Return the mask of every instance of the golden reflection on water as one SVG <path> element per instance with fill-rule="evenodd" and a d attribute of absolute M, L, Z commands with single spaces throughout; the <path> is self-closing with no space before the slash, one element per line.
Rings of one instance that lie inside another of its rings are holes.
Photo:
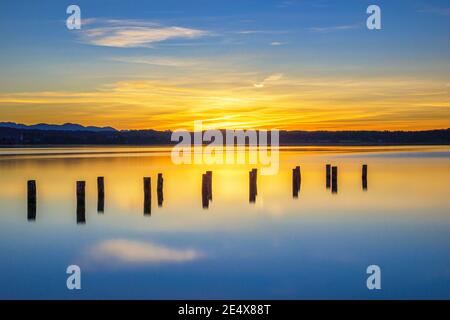
<path fill-rule="evenodd" d="M 87 278 L 82 297 L 105 298 L 105 292 L 119 298 L 175 298 L 204 298 L 255 297 L 255 293 L 263 292 L 262 298 L 332 298 L 353 297 L 374 298 L 365 288 L 365 278 L 360 282 L 368 264 L 376 263 L 388 270 L 390 287 L 401 288 L 398 298 L 448 297 L 440 284 L 448 280 L 450 209 L 450 147 L 311 147 L 282 147 L 280 154 L 280 168 L 276 175 L 257 175 L 258 193 L 255 203 L 249 203 L 249 171 L 255 167 L 261 170 L 261 165 L 175 165 L 170 158 L 170 148 L 93 148 L 3 149 L 0 153 L 0 241 L 2 297 L 73 298 L 56 274 L 65 275 L 66 266 L 74 264 L 80 266 Z M 77 224 L 76 184 L 78 180 L 86 181 L 86 224 Z M 27 220 L 27 182 L 30 178 L 37 181 L 37 205 L 36 220 Z M 213 200 L 207 210 L 202 208 L 202 175 L 208 170 L 212 171 Z M 338 194 L 333 194 L 326 187 L 326 163 L 338 167 Z M 143 177 L 152 177 L 152 215 L 144 215 Z M 97 176 L 105 177 L 105 210 L 101 215 L 97 211 Z M 292 195 L 292 171 L 297 165 L 301 166 L 301 188 L 297 200 Z M 156 186 L 158 172 L 164 176 L 164 202 L 162 208 L 157 205 Z M 368 165 L 368 190 L 363 190 L 361 172 L 363 163 Z M 391 298 L 389 288 L 383 297 Z M 411 279 L 421 280 L 411 284 Z"/>
<path fill-rule="evenodd" d="M 450 204 L 448 193 L 450 182 L 450 166 L 448 156 L 429 156 L 436 152 L 448 153 L 450 148 L 446 147 L 304 147 L 293 147 L 283 148 L 280 153 L 280 166 L 278 174 L 265 176 L 258 175 L 258 195 L 254 204 L 249 204 L 249 171 L 260 166 L 247 164 L 219 165 L 172 164 L 169 147 L 154 148 L 90 148 L 68 149 L 61 148 L 43 149 L 4 149 L 0 158 L 0 202 L 3 206 L 2 214 L 26 210 L 26 181 L 32 179 L 37 181 L 38 204 L 37 219 L 49 218 L 55 211 L 71 220 L 75 214 L 75 184 L 77 180 L 86 180 L 87 221 L 96 210 L 97 200 L 97 176 L 105 176 L 105 215 L 108 211 L 123 215 L 143 215 L 143 177 L 148 176 L 152 178 L 152 216 L 171 214 L 164 221 L 180 219 L 184 221 L 193 215 L 205 213 L 214 214 L 215 221 L 242 222 L 242 216 L 260 214 L 280 217 L 292 215 L 315 215 L 332 216 L 336 211 L 348 214 L 382 214 L 388 210 L 397 214 L 427 214 L 430 208 L 438 208 L 447 215 Z M 209 170 L 213 172 L 213 199 L 208 211 L 202 210 L 201 193 L 202 174 Z M 327 163 L 338 166 L 338 193 L 334 195 L 326 187 L 325 167 Z M 298 200 L 292 198 L 292 169 L 300 164 L 302 181 Z M 164 203 L 162 208 L 157 207 L 156 184 L 158 172 L 164 176 Z M 368 164 L 368 191 L 362 189 L 361 172 L 362 164 Z"/>

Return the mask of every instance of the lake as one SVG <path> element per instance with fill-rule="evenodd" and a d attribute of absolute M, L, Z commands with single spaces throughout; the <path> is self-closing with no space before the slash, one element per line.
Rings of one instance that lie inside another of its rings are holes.
<path fill-rule="evenodd" d="M 249 202 L 249 171 L 259 165 L 173 165 L 168 147 L 113 147 L 0 149 L 0 299 L 381 299 L 450 299 L 450 146 L 406 147 L 281 147 L 278 174 L 257 177 L 257 195 L 254 203 Z M 77 220 L 76 181 L 86 181 L 86 204 L 84 222 Z M 27 215 L 27 180 L 37 180 L 37 206 L 35 218 Z M 202 207 L 202 174 L 208 170 L 212 171 L 212 200 L 207 208 Z M 66 269 L 70 264 L 81 267 L 81 290 L 68 290 Z M 381 269 L 381 290 L 368 290 L 366 267 L 377 264 Z M 334 194 L 326 186 L 326 163 L 338 167 L 338 191 Z M 151 213 L 144 214 L 143 177 L 151 177 Z M 97 176 L 105 177 L 104 213 L 97 210 Z M 301 165 L 301 183 L 298 199 L 292 196 L 292 168 Z M 157 173 L 163 174 L 163 204 L 157 206 Z M 367 189 L 362 187 L 361 170 L 363 163 L 368 165 Z"/>

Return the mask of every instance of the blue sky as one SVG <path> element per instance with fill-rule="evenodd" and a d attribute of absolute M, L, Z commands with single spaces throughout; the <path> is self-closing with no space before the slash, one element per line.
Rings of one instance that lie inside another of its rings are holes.
<path fill-rule="evenodd" d="M 369 86 L 369 81 L 378 81 L 373 86 L 392 81 L 406 82 L 427 79 L 434 82 L 427 90 L 441 93 L 437 118 L 448 116 L 448 96 L 450 44 L 450 5 L 448 1 L 421 1 L 417 0 L 369 1 L 360 0 L 340 1 L 323 0 L 257 1 L 210 1 L 203 0 L 181 1 L 107 1 L 3 1 L 0 5 L 0 37 L 2 44 L 0 55 L 0 92 L 7 96 L 0 100 L 5 118 L 26 122 L 37 120 L 37 116 L 29 118 L 21 116 L 17 110 L 34 113 L 46 109 L 40 115 L 55 112 L 45 106 L 11 97 L 12 93 L 51 92 L 97 92 L 118 83 L 149 80 L 180 88 L 193 87 L 206 89 L 211 83 L 218 83 L 214 89 L 222 94 L 228 89 L 227 101 L 237 96 L 252 100 L 260 98 L 240 92 L 244 85 L 230 86 L 244 79 L 260 90 L 262 82 L 267 91 L 271 85 L 271 94 L 282 98 L 282 90 L 274 84 L 283 82 L 285 93 L 296 89 L 295 83 L 313 81 L 324 83 L 342 81 L 360 81 Z M 65 27 L 66 9 L 69 4 L 80 5 L 83 22 L 82 30 L 69 30 Z M 371 4 L 380 5 L 382 12 L 382 30 L 371 31 L 366 28 L 366 7 Z M 305 103 L 299 98 L 290 102 L 283 110 L 294 108 L 297 100 L 300 110 L 311 113 L 316 105 Z M 141 118 L 155 115 L 153 110 L 136 117 L 133 123 L 146 124 Z M 88 115 L 94 111 L 86 109 L 84 122 L 90 122 Z M 59 123 L 71 115 L 62 113 Z M 359 95 L 345 98 L 352 101 L 359 99 Z M 405 94 L 404 89 L 396 91 L 398 97 Z M 384 94 L 391 89 L 385 87 L 379 89 Z M 123 127 L 130 127 L 130 122 L 123 122 Z M 58 118 L 42 118 L 58 122 Z M 201 112 L 215 111 L 202 108 Z M 434 106 L 434 100 L 425 104 Z M 125 107 L 119 105 L 113 112 Z M 421 118 L 415 110 L 415 119 Z M 241 111 L 243 106 L 233 106 Z"/>

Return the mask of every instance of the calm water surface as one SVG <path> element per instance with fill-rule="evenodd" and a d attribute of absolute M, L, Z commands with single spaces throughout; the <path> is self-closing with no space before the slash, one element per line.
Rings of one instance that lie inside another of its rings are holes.
<path fill-rule="evenodd" d="M 249 203 L 248 172 L 254 165 L 173 165 L 168 148 L 143 148 L 96 148 L 0 149 L 0 298 L 72 298 L 179 299 L 192 298 L 317 299 L 340 298 L 372 299 L 383 298 L 450 298 L 450 147 L 294 147 L 281 149 L 279 174 L 271 176 L 258 176 L 258 194 L 255 203 Z M 86 224 L 76 223 L 76 180 L 86 180 Z M 26 184 L 31 178 L 37 181 L 37 212 L 35 221 L 27 219 Z M 382 272 L 382 291 L 373 292 L 366 289 L 366 267 L 372 264 L 380 265 Z M 213 170 L 213 199 L 208 209 L 202 209 L 201 178 L 206 170 Z M 82 272 L 82 291 L 69 291 L 66 287 L 66 267 L 72 264 L 80 265 Z M 338 194 L 333 194 L 326 187 L 325 166 L 328 162 L 339 167 Z M 152 215 L 143 215 L 143 176 L 152 177 Z M 97 213 L 97 176 L 105 176 L 105 213 Z M 299 198 L 292 198 L 292 169 L 297 165 L 301 166 L 302 183 Z M 162 208 L 157 206 L 156 183 L 158 172 L 164 175 L 164 200 Z M 361 179 L 361 164 L 368 164 L 368 189 L 363 191 Z"/>

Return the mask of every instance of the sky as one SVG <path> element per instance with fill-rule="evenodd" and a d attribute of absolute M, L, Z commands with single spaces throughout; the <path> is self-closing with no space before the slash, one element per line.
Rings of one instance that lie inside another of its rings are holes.
<path fill-rule="evenodd" d="M 163 130 L 192 129 L 194 120 L 202 120 L 205 128 L 240 128 L 298 130 L 424 130 L 450 127 L 450 2 L 446 0 L 334 1 L 330 0 L 188 0 L 119 1 L 115 0 L 81 1 L 27 1 L 0 1 L 0 120 L 29 124 L 42 123 L 60 124 L 70 122 L 85 125 L 112 126 L 118 129 L 151 129 Z M 82 22 L 80 31 L 66 28 L 67 7 L 72 4 L 80 6 Z M 376 3 L 381 9 L 381 30 L 370 30 L 366 27 L 367 7 Z"/>

